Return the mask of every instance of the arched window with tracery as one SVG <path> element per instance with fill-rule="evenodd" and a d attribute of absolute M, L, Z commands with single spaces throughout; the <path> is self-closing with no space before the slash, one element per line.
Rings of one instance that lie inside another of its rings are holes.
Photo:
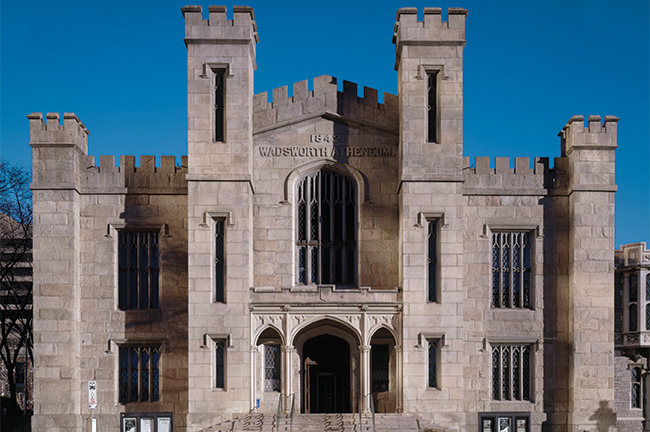
<path fill-rule="evenodd" d="M 356 221 L 357 201 L 356 182 L 347 176 L 334 171 L 324 169 L 305 176 L 298 182 L 296 191 L 297 233 L 296 237 L 297 257 L 297 285 L 330 284 L 342 286 L 352 286 L 356 284 L 357 272 L 357 226 Z"/>

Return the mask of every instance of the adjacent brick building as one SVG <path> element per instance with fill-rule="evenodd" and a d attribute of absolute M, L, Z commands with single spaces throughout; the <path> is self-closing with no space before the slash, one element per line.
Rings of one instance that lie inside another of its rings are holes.
<path fill-rule="evenodd" d="M 600 431 L 616 425 L 614 334 L 614 157 L 617 117 L 573 116 L 560 132 L 560 154 L 551 165 L 547 158 L 469 158 L 463 156 L 463 56 L 467 10 L 452 7 L 445 22 L 439 8 L 424 8 L 424 21 L 418 21 L 416 8 L 399 9 L 394 32 L 399 95 L 385 94 L 381 104 L 376 90 L 365 87 L 361 98 L 356 84 L 326 76 L 293 84 L 292 97 L 286 85 L 268 94 L 252 94 L 258 36 L 252 8 L 235 6 L 230 20 L 223 6 L 211 6 L 205 20 L 200 6 L 183 7 L 188 58 L 188 155 L 178 163 L 173 157 L 142 156 L 138 167 L 132 156 L 98 158 L 88 154 L 88 130 L 74 114 L 30 115 L 34 179 L 35 430 L 83 430 L 91 415 L 87 402 L 87 381 L 97 381 L 100 405 L 94 413 L 103 430 L 159 430 L 195 431 L 253 412 L 273 417 L 277 409 L 307 413 L 401 413 L 457 431 Z"/>

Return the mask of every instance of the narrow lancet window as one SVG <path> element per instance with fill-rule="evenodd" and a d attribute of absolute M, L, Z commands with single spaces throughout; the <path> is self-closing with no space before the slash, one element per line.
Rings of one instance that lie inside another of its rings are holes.
<path fill-rule="evenodd" d="M 221 219 L 219 220 L 215 220 L 214 227 L 214 266 L 215 288 L 215 302 L 225 302 L 225 221 Z"/>
<path fill-rule="evenodd" d="M 428 245 L 428 255 L 427 259 L 428 263 L 428 302 L 438 302 L 437 263 L 438 262 L 437 255 L 438 252 L 437 247 L 437 220 L 430 220 L 428 223 L 427 241 Z"/>
<path fill-rule="evenodd" d="M 438 113 L 437 90 L 437 78 L 438 72 L 431 72 L 427 74 L 428 79 L 427 88 L 428 122 L 428 142 L 438 142 L 438 134 L 437 121 Z"/>
<path fill-rule="evenodd" d="M 214 73 L 214 115 L 215 141 L 224 141 L 224 135 L 225 93 L 225 70 L 216 70 Z"/>

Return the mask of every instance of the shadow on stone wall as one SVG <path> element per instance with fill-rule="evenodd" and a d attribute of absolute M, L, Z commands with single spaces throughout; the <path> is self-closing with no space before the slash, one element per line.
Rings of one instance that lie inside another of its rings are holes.
<path fill-rule="evenodd" d="M 589 419 L 596 421 L 597 432 L 608 432 L 616 426 L 616 414 L 612 408 L 609 405 L 608 401 L 599 401 L 599 407 Z"/>

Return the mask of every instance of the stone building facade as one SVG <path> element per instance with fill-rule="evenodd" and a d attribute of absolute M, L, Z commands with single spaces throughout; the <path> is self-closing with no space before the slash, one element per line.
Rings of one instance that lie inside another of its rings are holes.
<path fill-rule="evenodd" d="M 615 403 L 618 420 L 618 428 L 620 432 L 644 431 L 650 428 L 647 398 L 649 384 L 647 378 L 650 341 L 650 250 L 646 249 L 646 242 L 625 244 L 615 251 L 615 362 L 615 380 L 616 396 Z"/>
<path fill-rule="evenodd" d="M 457 431 L 600 431 L 616 425 L 614 339 L 614 157 L 617 117 L 573 116 L 560 132 L 560 155 L 550 168 L 549 159 L 463 157 L 463 56 L 467 10 L 452 7 L 445 22 L 440 8 L 426 8 L 420 22 L 415 8 L 399 9 L 394 32 L 399 95 L 386 94 L 379 104 L 377 90 L 365 87 L 361 98 L 356 84 L 325 76 L 287 86 L 257 95 L 252 91 L 258 38 L 252 7 L 234 7 L 231 20 L 224 6 L 210 6 L 206 20 L 200 6 L 183 7 L 188 58 L 188 154 L 178 166 L 173 157 L 142 156 L 138 167 L 132 156 L 98 158 L 88 154 L 88 130 L 74 114 L 29 114 L 34 177 L 35 391 L 34 430 L 82 430 L 91 416 L 87 402 L 88 381 L 97 381 L 99 406 L 92 414 L 106 430 L 159 430 L 196 431 L 250 412 L 322 412 L 407 414 Z"/>

